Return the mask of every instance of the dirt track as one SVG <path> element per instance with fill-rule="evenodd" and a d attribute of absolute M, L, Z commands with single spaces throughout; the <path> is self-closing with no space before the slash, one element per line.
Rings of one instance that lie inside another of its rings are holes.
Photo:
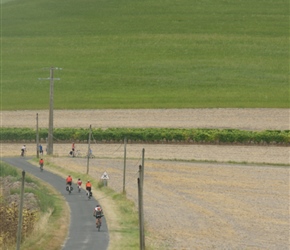
<path fill-rule="evenodd" d="M 279 249 L 289 249 L 289 167 L 265 166 L 218 163 L 199 163 L 175 161 L 165 161 L 166 159 L 227 161 L 289 164 L 289 147 L 217 146 L 202 146 L 196 145 L 188 146 L 166 145 L 129 145 L 127 149 L 127 165 L 126 188 L 128 197 L 137 202 L 137 191 L 136 186 L 142 148 L 145 148 L 145 173 L 144 204 L 145 218 L 150 235 L 146 235 L 146 244 L 154 249 Z M 195 114 L 196 110 L 177 110 L 173 112 L 140 110 L 139 117 L 143 118 L 144 123 L 136 119 L 138 111 L 108 111 L 107 119 L 105 111 L 77 113 L 73 111 L 64 112 L 55 120 L 59 127 L 87 127 L 87 124 L 104 127 L 136 126 L 153 127 L 187 127 L 195 121 L 199 124 L 208 124 L 201 127 L 227 127 L 262 130 L 267 129 L 289 129 L 289 110 L 223 110 L 205 110 L 199 116 L 198 120 L 193 119 L 188 113 Z M 95 178 L 99 178 L 103 172 L 107 171 L 110 177 L 109 186 L 118 191 L 122 191 L 123 155 L 123 145 L 101 145 L 92 143 L 93 153 L 98 157 L 91 160 L 90 172 Z M 59 157 L 52 159 L 55 163 L 69 169 L 84 172 L 86 167 L 86 160 L 82 158 L 70 158 L 66 155 L 70 149 L 70 144 L 56 145 L 53 150 Z M 21 118 L 14 112 L 11 116 L 7 113 L 2 114 L 2 125 L 13 124 L 16 128 L 20 124 L 30 127 L 34 127 L 36 111 L 26 112 Z M 20 145 L 1 144 L 1 155 L 19 154 Z M 28 154 L 34 154 L 35 145 L 31 144 L 28 148 Z M 82 153 L 86 151 L 86 145 L 76 145 Z M 106 197 L 98 197 L 101 201 Z"/>

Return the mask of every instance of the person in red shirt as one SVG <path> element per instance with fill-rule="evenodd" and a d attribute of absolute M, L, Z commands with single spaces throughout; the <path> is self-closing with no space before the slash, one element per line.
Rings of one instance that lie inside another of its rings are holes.
<path fill-rule="evenodd" d="M 80 193 L 81 189 L 82 182 L 80 178 L 79 177 L 77 182 L 78 190 Z"/>
<path fill-rule="evenodd" d="M 72 156 L 75 157 L 75 142 L 73 142 L 72 145 Z"/>

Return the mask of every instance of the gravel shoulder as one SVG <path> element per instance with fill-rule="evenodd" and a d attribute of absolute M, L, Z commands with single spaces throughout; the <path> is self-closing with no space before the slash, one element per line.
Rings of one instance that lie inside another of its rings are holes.
<path fill-rule="evenodd" d="M 138 167 L 141 162 L 141 151 L 145 149 L 144 210 L 147 230 L 146 245 L 156 249 L 278 249 L 285 250 L 289 248 L 289 167 L 278 166 L 274 164 L 289 164 L 290 155 L 289 147 L 190 145 L 155 145 L 127 144 L 127 159 L 126 190 L 128 198 L 137 202 L 137 187 Z M 56 111 L 56 127 L 88 127 L 90 123 L 94 127 L 117 127 L 131 125 L 130 127 L 205 127 L 226 127 L 255 130 L 274 129 L 289 129 L 289 109 L 278 110 L 256 109 L 252 110 L 216 109 L 203 110 L 143 110 L 139 111 L 108 110 L 107 117 L 104 110 L 94 112 L 90 111 L 64 111 L 59 119 Z M 90 174 L 98 179 L 105 170 L 110 176 L 109 186 L 118 192 L 122 192 L 123 168 L 123 145 L 93 143 L 92 148 L 96 158 L 90 160 Z M 54 163 L 71 170 L 82 172 L 86 171 L 86 159 L 68 157 L 71 144 L 54 144 L 55 157 L 51 159 Z M 19 112 L 27 115 L 19 117 L 15 112 L 2 114 L 2 126 L 12 124 L 16 127 L 35 127 L 35 111 Z M 1 156 L 8 155 L 20 155 L 21 144 L 1 144 Z M 84 154 L 87 149 L 87 145 L 77 143 L 76 148 Z M 29 144 L 27 153 L 33 155 L 35 150 L 35 144 Z M 238 162 L 249 162 L 253 164 L 236 164 L 224 163 L 229 161 Z M 205 162 L 186 162 L 180 160 L 201 160 Z M 42 126 L 47 126 L 49 118 L 45 118 Z M 107 197 L 96 197 L 103 202 Z M 39 117 L 44 117 L 46 111 L 42 111 Z M 267 163 L 269 164 L 260 166 L 255 163 Z"/>

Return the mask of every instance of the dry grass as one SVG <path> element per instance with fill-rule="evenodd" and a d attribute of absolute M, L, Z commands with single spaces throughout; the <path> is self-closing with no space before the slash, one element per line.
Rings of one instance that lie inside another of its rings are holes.
<path fill-rule="evenodd" d="M 68 205 L 65 201 L 63 197 L 61 197 L 59 193 L 51 186 L 49 184 L 45 184 L 52 194 L 58 197 L 59 201 L 56 201 L 57 210 L 61 209 L 61 213 L 56 217 L 51 216 L 53 212 L 52 210 L 48 212 L 41 215 L 40 219 L 36 225 L 33 233 L 24 243 L 22 247 L 23 249 L 36 250 L 42 249 L 53 250 L 58 250 L 62 249 L 62 246 L 68 234 L 69 225 L 70 217 L 70 209 Z"/>

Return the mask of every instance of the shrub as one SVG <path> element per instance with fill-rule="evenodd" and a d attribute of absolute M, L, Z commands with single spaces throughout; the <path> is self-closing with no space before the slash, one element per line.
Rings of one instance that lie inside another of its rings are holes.
<path fill-rule="evenodd" d="M 110 128 L 106 129 L 92 129 L 92 140 L 102 141 L 103 140 L 117 142 L 123 141 L 125 139 L 133 141 L 153 142 L 165 140 L 168 141 L 182 141 L 187 142 L 192 141 L 196 143 L 201 143 L 205 142 L 210 143 L 238 143 L 247 144 L 252 142 L 256 143 L 279 144 L 290 144 L 290 134 L 289 130 L 282 131 L 278 130 L 254 131 L 248 131 L 233 129 L 191 129 L 157 128 Z M 30 141 L 36 138 L 36 131 L 32 129 L 10 128 L 4 128 L 0 129 L 1 141 L 20 141 L 25 140 Z M 89 129 L 65 128 L 54 129 L 54 140 L 59 141 L 79 140 L 80 141 L 88 140 L 89 134 Z M 46 136 L 47 130 L 41 130 L 40 132 L 42 137 Z"/>

